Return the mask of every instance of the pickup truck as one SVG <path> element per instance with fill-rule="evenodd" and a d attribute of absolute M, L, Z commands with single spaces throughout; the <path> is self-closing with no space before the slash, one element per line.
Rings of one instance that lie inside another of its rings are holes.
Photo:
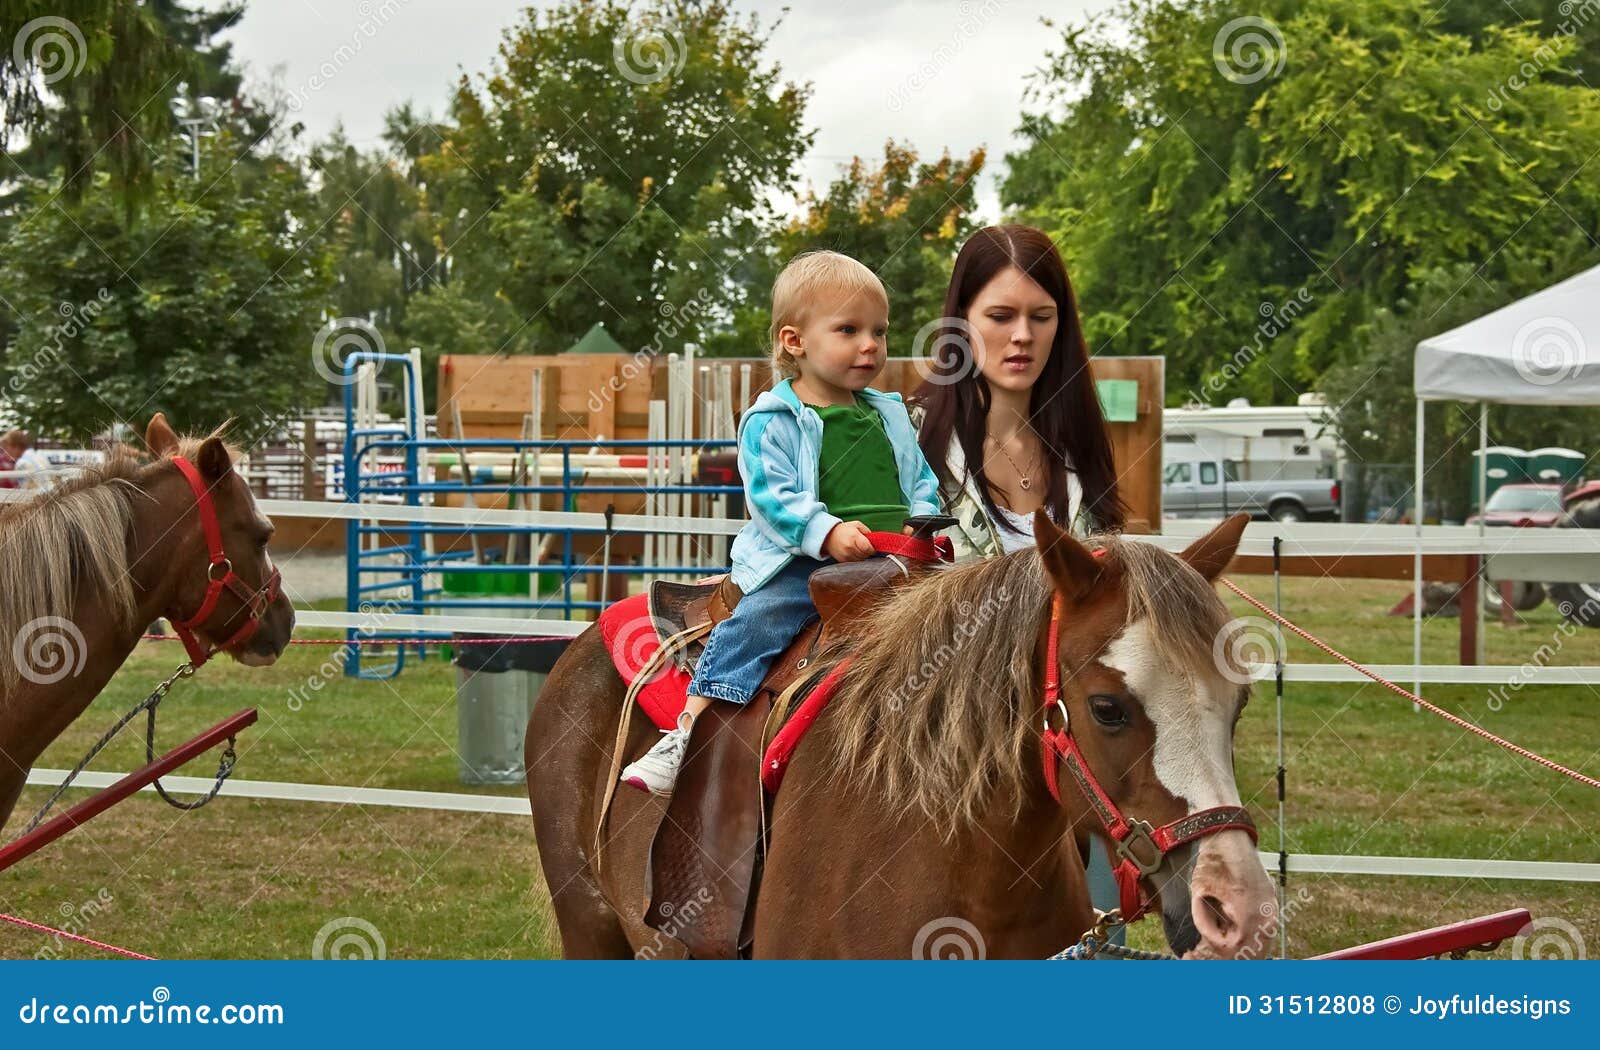
<path fill-rule="evenodd" d="M 1314 520 L 1338 520 L 1340 513 L 1339 482 L 1334 479 L 1277 479 L 1261 481 L 1239 481 L 1237 466 L 1234 460 L 1179 460 L 1165 463 L 1163 473 L 1163 512 L 1176 517 L 1220 517 L 1244 510 L 1254 518 L 1290 522 Z"/>

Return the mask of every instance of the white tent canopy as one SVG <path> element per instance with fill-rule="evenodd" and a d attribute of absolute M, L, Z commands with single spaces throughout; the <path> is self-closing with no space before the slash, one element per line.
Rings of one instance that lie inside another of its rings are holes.
<path fill-rule="evenodd" d="M 1417 345 L 1414 361 L 1415 396 L 1420 399 L 1513 404 L 1570 405 L 1600 405 L 1600 270 L 1597 266 L 1445 333 L 1425 339 Z"/>
<path fill-rule="evenodd" d="M 1453 400 L 1479 404 L 1478 492 L 1485 491 L 1488 403 L 1564 406 L 1600 405 L 1600 269 L 1599 265 L 1450 331 L 1419 341 L 1413 358 L 1416 403 L 1414 517 L 1418 543 L 1414 560 L 1413 664 L 1421 666 L 1423 481 L 1424 477 L 1424 401 Z M 1479 616 L 1478 640 L 1482 645 L 1481 602 L 1476 609 L 1461 608 L 1461 616 Z M 1479 531 L 1484 529 L 1484 516 L 1479 514 Z M 1421 693 L 1420 674 L 1413 690 Z"/>

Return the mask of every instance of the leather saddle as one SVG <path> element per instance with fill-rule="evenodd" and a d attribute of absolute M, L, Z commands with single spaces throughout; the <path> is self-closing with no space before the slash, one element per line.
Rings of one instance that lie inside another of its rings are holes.
<path fill-rule="evenodd" d="M 821 675 L 807 674 L 817 654 L 870 615 L 874 606 L 901 584 L 935 568 L 931 563 L 890 556 L 822 566 L 811 575 L 809 588 L 820 617 L 805 626 L 775 662 L 748 705 L 713 704 L 695 723 L 673 795 L 653 841 L 649 863 L 650 903 L 645 914 L 646 924 L 680 940 L 694 958 L 734 959 L 749 947 L 769 799 L 761 786 L 761 764 L 768 740 L 794 706 L 797 694 L 815 684 Z M 699 633 L 672 656 L 686 670 L 691 670 L 710 628 L 730 615 L 742 595 L 727 576 L 695 585 L 660 580 L 651 585 L 649 607 L 663 640 L 691 629 Z M 928 539 L 956 521 L 941 514 L 906 519 L 916 537 Z"/>

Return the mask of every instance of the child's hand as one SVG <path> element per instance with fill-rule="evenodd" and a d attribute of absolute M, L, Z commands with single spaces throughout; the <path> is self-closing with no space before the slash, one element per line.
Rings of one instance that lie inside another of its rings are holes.
<path fill-rule="evenodd" d="M 862 560 L 873 555 L 876 551 L 868 536 L 868 530 L 863 522 L 857 521 L 837 523 L 824 538 L 823 553 L 839 562 L 848 562 Z"/>

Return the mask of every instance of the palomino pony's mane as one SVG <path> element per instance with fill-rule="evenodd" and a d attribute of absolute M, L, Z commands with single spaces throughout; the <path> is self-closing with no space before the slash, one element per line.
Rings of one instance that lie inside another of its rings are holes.
<path fill-rule="evenodd" d="M 13 643 L 22 639 L 28 624 L 50 618 L 71 621 L 79 592 L 92 592 L 108 607 L 119 626 L 129 625 L 136 615 L 136 599 L 128 562 L 127 536 L 134 512 L 132 499 L 144 495 L 143 481 L 168 455 L 157 462 L 125 445 L 117 444 L 97 463 L 59 485 L 28 500 L 0 503 L 0 608 L 0 686 L 1 697 L 19 685 L 20 671 Z M 175 454 L 194 459 L 206 437 L 183 437 Z"/>
<path fill-rule="evenodd" d="M 1019 808 L 1030 776 L 1038 768 L 1042 671 L 1036 645 L 1048 621 L 1052 586 L 1035 548 L 937 571 L 901 589 L 874 610 L 871 631 L 851 646 L 855 658 L 830 706 L 836 776 L 876 795 L 902 814 L 920 808 L 946 835 L 986 814 L 999 798 Z M 1180 559 L 1152 544 L 1103 535 L 1089 539 L 1090 548 L 1107 547 L 1108 568 L 1116 566 L 1126 595 L 1127 625 L 1149 617 L 1161 659 L 1176 673 L 1213 664 L 1213 642 L 1230 616 L 1209 582 Z"/>

